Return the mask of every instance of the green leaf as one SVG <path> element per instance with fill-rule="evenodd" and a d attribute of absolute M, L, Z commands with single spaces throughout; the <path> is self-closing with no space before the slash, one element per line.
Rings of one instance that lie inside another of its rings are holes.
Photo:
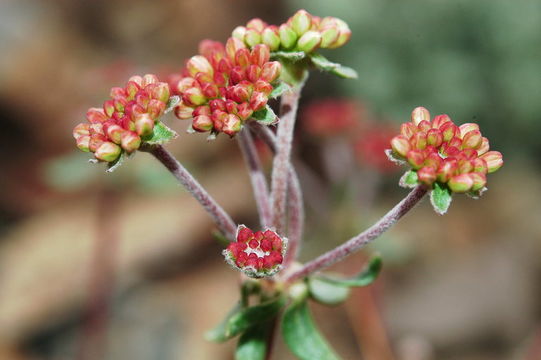
<path fill-rule="evenodd" d="M 361 272 L 357 275 L 351 278 L 347 279 L 340 279 L 328 277 L 320 277 L 320 280 L 334 284 L 349 287 L 360 287 L 369 285 L 375 281 L 381 270 L 382 266 L 382 260 L 380 255 L 376 255 L 371 258 L 369 262 Z"/>
<path fill-rule="evenodd" d="M 438 214 L 442 215 L 446 213 L 451 203 L 452 199 L 452 193 L 450 189 L 444 184 L 440 184 L 439 182 L 435 182 L 433 189 L 430 194 L 430 200 L 432 205 L 434 209 Z"/>
<path fill-rule="evenodd" d="M 346 79 L 357 79 L 358 77 L 356 71 L 350 68 L 337 63 L 333 63 L 320 54 L 316 53 L 309 54 L 309 56 L 314 66 L 322 70 Z"/>
<path fill-rule="evenodd" d="M 178 135 L 176 132 L 166 126 L 162 122 L 158 121 L 154 126 L 153 133 L 147 136 L 142 138 L 145 143 L 151 145 L 161 145 L 166 143 L 173 139 L 175 139 Z"/>
<path fill-rule="evenodd" d="M 265 125 L 272 125 L 276 123 L 278 118 L 277 117 L 273 110 L 267 104 L 265 108 L 255 112 L 252 114 L 252 118 Z"/>
<path fill-rule="evenodd" d="M 310 277 L 308 281 L 310 294 L 313 299 L 321 303 L 329 305 L 336 305 L 346 300 L 349 295 L 350 291 L 348 287 L 340 285 L 327 281 L 321 279 L 317 277 Z"/>
<path fill-rule="evenodd" d="M 176 105 L 177 106 L 180 102 L 180 97 L 175 95 L 170 97 L 166 105 L 166 107 L 164 113 L 168 113 L 172 111 Z"/>
<path fill-rule="evenodd" d="M 291 87 L 286 83 L 282 81 L 275 86 L 269 96 L 269 97 L 273 99 L 278 97 L 282 95 L 284 93 L 291 90 Z"/>
<path fill-rule="evenodd" d="M 274 52 L 271 52 L 271 57 L 272 59 L 285 60 L 292 62 L 296 62 L 301 60 L 305 58 L 306 57 L 306 53 L 301 51 L 278 51 Z"/>
<path fill-rule="evenodd" d="M 303 360 L 336 360 L 340 359 L 323 337 L 317 329 L 313 320 L 306 300 L 292 303 L 285 311 L 282 323 L 282 335 L 287 345 L 294 355 Z"/>
<path fill-rule="evenodd" d="M 267 321 L 256 325 L 247 329 L 240 338 L 235 353 L 235 360 L 264 360 L 268 350 L 268 342 L 270 333 L 273 328 L 273 321 Z"/>
<path fill-rule="evenodd" d="M 126 151 L 122 151 L 119 157 L 114 161 L 107 164 L 107 167 L 106 172 L 111 173 L 118 169 L 124 163 L 127 158 L 128 160 L 128 153 L 127 155 Z"/>
<path fill-rule="evenodd" d="M 403 159 L 396 156 L 391 149 L 387 149 L 384 151 L 388 159 L 392 162 L 398 165 L 402 165 L 406 164 L 406 161 Z"/>
<path fill-rule="evenodd" d="M 418 184 L 418 176 L 416 171 L 412 170 L 409 170 L 404 173 L 399 182 L 399 186 L 406 188 L 413 188 L 417 186 Z"/>
<path fill-rule="evenodd" d="M 259 323 L 272 319 L 285 304 L 285 298 L 281 296 L 274 299 L 258 305 L 239 309 L 236 311 L 231 311 L 223 322 L 214 329 L 206 333 L 205 338 L 210 341 L 221 342 L 233 337 L 243 332 L 249 328 Z"/>

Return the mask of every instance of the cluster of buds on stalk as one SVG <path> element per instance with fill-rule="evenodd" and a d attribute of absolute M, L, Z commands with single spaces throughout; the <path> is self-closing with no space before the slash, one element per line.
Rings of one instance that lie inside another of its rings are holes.
<path fill-rule="evenodd" d="M 272 84 L 280 77 L 281 65 L 278 61 L 270 61 L 270 50 L 267 45 L 261 44 L 255 46 L 250 51 L 243 42 L 235 38 L 229 38 L 225 46 L 219 42 L 204 40 L 199 47 L 199 55 L 193 56 L 187 63 L 184 76 L 171 81 L 172 91 L 181 97 L 181 102 L 175 109 L 176 116 L 181 119 L 192 119 L 192 129 L 199 132 L 223 133 L 233 136 L 240 131 L 245 121 L 251 117 L 254 112 L 264 109 L 274 88 Z"/>
<path fill-rule="evenodd" d="M 497 171 L 503 164 L 502 154 L 497 151 L 489 151 L 489 140 L 481 135 L 478 124 L 468 123 L 458 126 L 453 123 L 448 115 L 438 115 L 431 121 L 429 111 L 421 106 L 413 110 L 410 122 L 401 125 L 401 134 L 391 140 L 392 154 L 407 161 L 417 174 L 418 182 L 430 186 L 437 182 L 447 185 L 450 190 L 456 193 L 464 193 L 468 192 L 479 193 L 484 189 L 487 181 L 486 174 Z"/>
<path fill-rule="evenodd" d="M 140 147 L 143 138 L 152 134 L 155 123 L 164 112 L 170 95 L 169 84 L 159 81 L 155 75 L 148 74 L 143 76 L 134 76 L 129 79 L 125 87 L 113 87 L 110 92 L 110 100 L 105 101 L 102 108 L 90 108 L 86 114 L 87 122 L 78 124 L 73 130 L 73 134 L 79 149 L 86 152 L 92 152 L 99 161 L 112 162 L 119 157 L 122 151 L 130 153 L 136 150 Z"/>
<path fill-rule="evenodd" d="M 227 262 L 232 266 L 243 272 L 249 276 L 256 278 L 272 276 L 281 269 L 287 246 L 287 238 L 282 238 L 275 232 L 271 230 L 258 231 L 254 232 L 243 225 L 238 225 L 236 237 L 236 241 L 231 243 L 223 252 Z"/>
<path fill-rule="evenodd" d="M 242 41 L 249 47 L 253 47 L 259 44 L 265 44 L 273 51 L 283 50 L 288 51 L 302 51 L 308 53 L 312 52 L 319 48 L 336 48 L 345 44 L 351 38 L 351 32 L 348 26 L 343 20 L 332 17 L 321 18 L 310 14 L 304 10 L 299 10 L 283 24 L 279 26 L 269 25 L 260 19 L 256 18 L 251 20 L 244 26 L 239 26 L 233 30 L 232 36 Z"/>

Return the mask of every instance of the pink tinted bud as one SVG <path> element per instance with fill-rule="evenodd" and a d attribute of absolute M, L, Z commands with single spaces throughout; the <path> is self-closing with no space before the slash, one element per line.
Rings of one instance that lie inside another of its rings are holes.
<path fill-rule="evenodd" d="M 211 112 L 213 112 L 217 110 L 224 111 L 226 111 L 225 101 L 221 99 L 217 99 L 210 101 L 209 105 Z"/>
<path fill-rule="evenodd" d="M 259 18 L 254 18 L 249 21 L 246 26 L 249 29 L 253 29 L 259 32 L 262 32 L 267 25 L 264 21 Z"/>
<path fill-rule="evenodd" d="M 418 170 L 417 174 L 418 176 L 418 180 L 422 183 L 427 185 L 431 185 L 435 182 L 436 178 L 436 173 L 435 169 L 431 167 L 425 166 Z"/>
<path fill-rule="evenodd" d="M 443 136 L 443 140 L 444 142 L 449 141 L 453 138 L 458 136 L 460 135 L 460 131 L 458 127 L 456 125 L 451 122 L 445 122 L 440 128 L 441 131 Z"/>
<path fill-rule="evenodd" d="M 148 105 L 147 109 L 149 114 L 151 118 L 155 120 L 159 118 L 160 116 L 164 114 L 165 108 L 165 103 L 161 101 L 155 99 L 151 99 Z"/>
<path fill-rule="evenodd" d="M 195 76 L 199 72 L 208 74 L 212 75 L 214 70 L 213 70 L 212 66 L 209 62 L 205 57 L 200 55 L 197 55 L 190 58 L 186 65 L 189 72 L 191 76 Z"/>
<path fill-rule="evenodd" d="M 241 120 L 245 121 L 246 120 L 253 114 L 253 110 L 251 109 L 249 104 L 248 102 L 244 102 L 244 103 L 238 105 L 237 108 L 237 114 Z"/>
<path fill-rule="evenodd" d="M 423 120 L 417 125 L 418 130 L 425 132 L 426 132 L 432 128 L 431 123 L 429 121 Z"/>
<path fill-rule="evenodd" d="M 416 127 L 413 123 L 409 122 L 407 123 L 405 123 L 401 124 L 400 133 L 408 139 L 410 138 L 418 131 Z"/>
<path fill-rule="evenodd" d="M 126 90 L 120 87 L 112 87 L 110 91 L 110 96 L 112 99 L 119 98 L 126 98 L 127 96 Z"/>
<path fill-rule="evenodd" d="M 459 126 L 460 131 L 460 135 L 463 139 L 468 132 L 476 130 L 477 131 L 479 131 L 480 130 L 478 124 L 472 123 L 466 123 Z"/>
<path fill-rule="evenodd" d="M 424 164 L 424 162 L 425 158 L 423 153 L 421 150 L 413 149 L 408 152 L 406 156 L 409 163 L 416 170 L 421 168 Z"/>
<path fill-rule="evenodd" d="M 251 61 L 250 57 L 251 57 L 250 51 L 248 49 L 244 48 L 237 51 L 235 55 L 235 63 L 236 65 L 241 67 L 244 69 L 248 67 L 250 65 Z"/>
<path fill-rule="evenodd" d="M 243 26 L 238 26 L 233 30 L 232 35 L 232 37 L 236 38 L 242 41 L 244 41 L 244 38 L 247 31 L 247 28 Z"/>
<path fill-rule="evenodd" d="M 215 98 L 219 96 L 220 94 L 219 87 L 214 84 L 209 83 L 205 83 L 201 88 L 203 95 L 207 98 Z"/>
<path fill-rule="evenodd" d="M 115 111 L 115 108 L 113 100 L 108 100 L 104 102 L 103 107 L 104 112 L 106 116 L 111 117 Z"/>
<path fill-rule="evenodd" d="M 458 163 L 458 173 L 460 174 L 467 173 L 471 172 L 474 168 L 473 164 L 472 163 L 470 160 L 465 159 L 463 160 L 459 160 Z"/>
<path fill-rule="evenodd" d="M 257 65 L 250 65 L 247 70 L 246 73 L 247 78 L 251 83 L 255 82 L 259 79 L 261 72 L 261 68 Z"/>
<path fill-rule="evenodd" d="M 421 150 L 425 149 L 427 145 L 427 137 L 426 133 L 421 132 L 417 132 L 419 133 L 414 134 L 410 140 L 410 142 L 413 148 Z"/>
<path fill-rule="evenodd" d="M 467 192 L 471 190 L 473 185 L 473 179 L 468 175 L 470 174 L 460 174 L 450 178 L 447 184 L 452 191 L 458 193 L 463 193 Z"/>
<path fill-rule="evenodd" d="M 117 159 L 121 152 L 121 148 L 117 145 L 111 142 L 103 142 L 98 148 L 95 152 L 95 157 L 100 160 L 108 162 L 111 162 Z"/>
<path fill-rule="evenodd" d="M 340 47 L 347 43 L 351 37 L 351 31 L 348 26 L 343 20 L 336 18 L 335 19 L 335 20 L 339 30 L 339 35 L 335 42 L 329 45 L 328 48 L 332 48 L 331 49 Z"/>
<path fill-rule="evenodd" d="M 441 114 L 443 115 L 437 115 L 434 119 L 432 123 L 432 127 L 435 128 L 440 128 L 443 124 L 447 122 L 451 122 L 451 120 L 449 116 L 445 114 Z"/>
<path fill-rule="evenodd" d="M 479 157 L 484 160 L 485 160 L 486 163 L 488 168 L 488 173 L 492 173 L 498 170 L 503 164 L 503 157 L 501 153 L 497 151 L 490 151 Z"/>
<path fill-rule="evenodd" d="M 233 136 L 241 130 L 242 126 L 242 121 L 236 115 L 232 114 L 228 114 L 224 120 L 223 123 L 222 131 L 231 137 Z"/>
<path fill-rule="evenodd" d="M 270 27 L 268 27 L 263 30 L 262 35 L 262 42 L 266 45 L 268 46 L 271 51 L 275 51 L 279 49 L 280 45 L 280 39 L 278 31 L 278 28 L 274 26 Z"/>
<path fill-rule="evenodd" d="M 139 86 L 140 89 L 143 85 L 143 78 L 141 76 L 137 75 L 133 76 L 128 79 L 128 82 L 133 82 Z"/>
<path fill-rule="evenodd" d="M 409 142 L 407 138 L 403 135 L 399 135 L 394 137 L 391 141 L 391 145 L 392 149 L 395 154 L 405 158 L 408 152 L 410 151 L 411 147 Z"/>
<path fill-rule="evenodd" d="M 290 20 L 291 27 L 299 37 L 304 34 L 311 28 L 312 24 L 312 16 L 305 10 L 298 10 L 293 16 Z"/>
<path fill-rule="evenodd" d="M 261 34 L 258 30 L 252 29 L 247 29 L 244 39 L 244 41 L 249 47 L 253 47 L 262 42 L 262 38 Z"/>
<path fill-rule="evenodd" d="M 440 168 L 442 161 L 441 157 L 435 152 L 432 152 L 427 155 L 424 161 L 425 168 L 426 167 L 430 167 L 434 169 L 434 170 L 438 170 Z"/>
<path fill-rule="evenodd" d="M 134 122 L 136 131 L 139 136 L 146 136 L 152 134 L 154 126 L 154 121 L 153 119 L 149 114 L 145 113 L 146 114 L 141 114 L 137 116 Z"/>
<path fill-rule="evenodd" d="M 220 132 L 223 128 L 227 117 L 229 114 L 224 111 L 218 110 L 216 110 L 212 112 L 211 118 L 215 129 Z"/>
<path fill-rule="evenodd" d="M 90 135 L 90 128 L 89 124 L 85 123 L 79 123 L 73 130 L 73 137 L 76 139 L 81 136 L 86 136 Z"/>
<path fill-rule="evenodd" d="M 141 86 L 143 88 L 150 84 L 153 84 L 159 82 L 159 80 L 156 75 L 152 74 L 144 74 Z"/>
<path fill-rule="evenodd" d="M 238 50 L 245 48 L 246 48 L 244 42 L 236 38 L 229 38 L 226 43 L 226 53 L 228 57 L 231 61 L 235 61 L 235 56 Z"/>
<path fill-rule="evenodd" d="M 252 90 L 250 86 L 243 84 L 238 84 L 231 87 L 230 86 L 229 92 L 229 96 L 230 98 L 238 103 L 241 103 L 249 100 L 252 92 Z"/>
<path fill-rule="evenodd" d="M 443 183 L 445 183 L 456 173 L 458 165 L 456 160 L 451 158 L 447 158 L 442 160 L 442 162 L 437 172 L 437 180 Z"/>
<path fill-rule="evenodd" d="M 89 139 L 88 147 L 90 151 L 94 152 L 98 149 L 100 145 L 108 140 L 105 135 L 99 134 L 94 134 L 90 136 L 90 141 Z"/>
<path fill-rule="evenodd" d="M 270 83 L 274 82 L 280 76 L 281 72 L 281 64 L 277 61 L 272 61 L 264 64 L 261 70 L 260 77 L 260 79 Z"/>
<path fill-rule="evenodd" d="M 237 104 L 235 101 L 231 100 L 228 100 L 225 102 L 226 106 L 226 111 L 231 114 L 236 114 L 237 112 Z"/>
<path fill-rule="evenodd" d="M 121 119 L 120 118 L 119 124 L 123 129 L 131 131 L 135 131 L 135 125 L 134 123 L 129 117 L 125 116 Z"/>
<path fill-rule="evenodd" d="M 462 147 L 466 149 L 470 148 L 473 149 L 477 148 L 481 145 L 482 141 L 482 136 L 479 130 L 471 130 L 465 134 L 463 138 Z"/>
<path fill-rule="evenodd" d="M 473 171 L 476 172 L 486 174 L 488 171 L 488 167 L 486 161 L 480 158 L 475 158 L 471 160 L 474 168 Z"/>
<path fill-rule="evenodd" d="M 197 84 L 196 80 L 190 77 L 185 77 L 178 81 L 176 88 L 176 91 L 180 94 L 181 94 L 188 89 L 197 86 Z"/>
<path fill-rule="evenodd" d="M 212 130 L 213 126 L 213 123 L 210 116 L 208 115 L 201 115 L 194 117 L 194 118 L 192 122 L 192 127 L 195 131 L 202 132 L 206 132 Z"/>
<path fill-rule="evenodd" d="M 286 24 L 282 24 L 279 28 L 279 32 L 280 40 L 281 44 L 284 49 L 290 49 L 294 47 L 294 46 L 297 42 L 298 37 L 296 33 L 290 26 Z"/>
<path fill-rule="evenodd" d="M 269 96 L 273 89 L 273 86 L 268 83 L 267 81 L 262 80 L 258 80 L 254 83 L 253 87 L 255 91 L 261 92 L 265 94 L 267 96 Z"/>
<path fill-rule="evenodd" d="M 98 134 L 100 135 L 104 135 L 103 128 L 103 124 L 101 123 L 98 123 L 94 124 L 90 124 L 89 127 L 89 133 L 90 135 L 94 135 Z"/>
<path fill-rule="evenodd" d="M 140 88 L 139 84 L 133 81 L 128 81 L 127 85 L 126 83 L 125 91 L 127 96 L 130 100 L 134 98 L 135 94 L 139 91 L 141 87 Z"/>
<path fill-rule="evenodd" d="M 246 72 L 243 68 L 239 66 L 234 66 L 236 67 L 233 67 L 230 73 L 230 81 L 232 84 L 236 84 L 246 79 Z"/>
<path fill-rule="evenodd" d="M 207 99 L 200 88 L 198 87 L 193 87 L 188 89 L 184 92 L 182 99 L 182 101 L 188 105 L 193 106 L 201 105 L 207 102 Z"/>
<path fill-rule="evenodd" d="M 252 94 L 250 101 L 250 106 L 253 111 L 257 111 L 265 107 L 267 103 L 268 99 L 266 95 L 265 94 L 260 92 L 254 91 Z"/>
<path fill-rule="evenodd" d="M 428 145 L 431 145 L 437 148 L 438 147 L 442 144 L 443 140 L 443 136 L 439 129 L 429 129 L 427 133 L 427 141 Z"/>
<path fill-rule="evenodd" d="M 454 137 L 448 141 L 448 146 L 450 146 L 455 147 L 459 149 L 462 145 L 462 140 L 458 137 Z"/>
<path fill-rule="evenodd" d="M 158 100 L 162 102 L 167 103 L 169 99 L 170 95 L 170 91 L 168 83 L 160 82 L 155 85 L 150 93 L 151 98 Z"/>
<path fill-rule="evenodd" d="M 322 39 L 320 46 L 322 48 L 327 48 L 333 44 L 337 41 L 340 34 L 339 29 L 335 26 L 330 26 L 323 29 L 320 29 L 319 31 L 321 35 Z"/>
<path fill-rule="evenodd" d="M 215 72 L 214 77 L 214 81 L 215 85 L 220 86 L 225 86 L 227 83 L 227 79 L 225 74 L 223 73 L 228 73 L 232 70 L 231 69 L 230 67 L 226 72 Z"/>
<path fill-rule="evenodd" d="M 270 57 L 270 51 L 269 46 L 261 44 L 257 44 L 252 50 L 250 56 L 251 63 L 255 65 L 262 66 L 269 61 Z"/>
<path fill-rule="evenodd" d="M 193 107 L 187 105 L 183 102 L 182 102 L 177 106 L 175 107 L 174 112 L 176 116 L 180 119 L 184 120 L 193 118 L 192 117 L 193 110 Z"/>
<path fill-rule="evenodd" d="M 297 49 L 304 52 L 308 53 L 313 51 L 317 49 L 321 42 L 322 38 L 320 33 L 316 31 L 308 31 L 302 35 L 299 39 L 297 43 Z"/>
<path fill-rule="evenodd" d="M 124 112 L 124 108 L 128 101 L 124 98 L 116 98 L 113 100 L 113 104 L 116 111 L 120 112 Z"/>
<path fill-rule="evenodd" d="M 475 149 L 467 148 L 469 149 L 464 149 L 462 152 L 462 154 L 465 158 L 470 160 L 478 157 L 478 154 L 476 150 Z"/>
<path fill-rule="evenodd" d="M 141 91 L 137 93 L 135 97 L 135 102 L 140 106 L 143 108 L 145 108 L 147 107 L 150 100 L 150 98 L 149 94 L 145 91 Z"/>
<path fill-rule="evenodd" d="M 193 117 L 199 116 L 202 115 L 206 115 L 210 116 L 211 115 L 211 111 L 210 106 L 206 105 L 204 106 L 200 106 L 196 108 L 193 112 Z"/>
<path fill-rule="evenodd" d="M 430 121 L 430 114 L 428 110 L 426 108 L 422 107 L 417 107 L 412 111 L 411 118 L 412 123 L 416 126 L 422 121 Z"/>
<path fill-rule="evenodd" d="M 487 182 L 486 177 L 487 176 L 483 173 L 474 172 L 469 174 L 470 178 L 472 179 L 473 183 L 471 190 L 472 191 L 476 191 L 480 190 L 485 187 L 485 186 Z"/>
<path fill-rule="evenodd" d="M 121 144 L 121 136 L 124 131 L 125 131 L 120 125 L 112 123 L 107 126 L 105 131 L 108 138 L 112 141 L 117 144 Z"/>
<path fill-rule="evenodd" d="M 86 135 L 83 135 L 76 138 L 76 146 L 81 150 L 85 152 L 89 152 L 90 151 L 89 147 L 90 141 L 90 136 Z"/>
<path fill-rule="evenodd" d="M 489 140 L 485 137 L 483 137 L 480 145 L 477 149 L 478 155 L 480 156 L 486 153 L 489 149 Z"/>
<path fill-rule="evenodd" d="M 141 138 L 135 132 L 131 131 L 125 131 L 122 133 L 121 140 L 121 147 L 128 152 L 132 152 L 138 149 L 141 143 Z"/>

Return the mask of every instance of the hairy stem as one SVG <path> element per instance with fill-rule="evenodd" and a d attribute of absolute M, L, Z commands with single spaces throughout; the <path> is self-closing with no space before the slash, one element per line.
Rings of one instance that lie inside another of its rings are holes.
<path fill-rule="evenodd" d="M 175 159 L 173 155 L 166 150 L 162 145 L 152 145 L 141 149 L 150 153 L 160 161 L 173 175 L 191 194 L 203 207 L 211 216 L 221 232 L 229 239 L 234 239 L 237 226 L 229 215 L 208 193 L 194 177 Z"/>
<path fill-rule="evenodd" d="M 238 141 L 246 163 L 248 168 L 252 185 L 254 196 L 259 213 L 261 226 L 264 228 L 270 227 L 272 222 L 272 211 L 267 182 L 261 166 L 260 160 L 251 135 L 248 129 L 245 129 L 238 134 Z"/>
<path fill-rule="evenodd" d="M 278 233 L 283 235 L 285 231 L 288 176 L 290 165 L 290 161 L 294 128 L 295 126 L 296 115 L 300 93 L 300 86 L 290 92 L 285 93 L 282 97 L 281 101 L 280 118 L 276 138 L 276 155 L 273 162 L 272 179 L 271 183 L 272 187 L 273 219 L 273 223 Z"/>
<path fill-rule="evenodd" d="M 289 216 L 288 227 L 288 241 L 289 239 L 288 250 L 284 265 L 286 267 L 297 258 L 300 246 L 299 245 L 302 238 L 304 223 L 304 209 L 303 196 L 297 173 L 290 162 L 288 176 L 288 212 Z M 250 123 L 251 128 L 267 145 L 272 152 L 276 154 L 276 137 L 269 128 L 256 122 Z"/>
<path fill-rule="evenodd" d="M 306 277 L 308 275 L 331 265 L 351 254 L 357 251 L 378 237 L 392 226 L 419 202 L 429 190 L 425 186 L 420 185 L 414 189 L 401 201 L 377 222 L 365 231 L 347 241 L 343 244 L 307 263 L 299 270 L 289 275 L 286 279 L 288 281 L 293 281 L 297 279 Z"/>

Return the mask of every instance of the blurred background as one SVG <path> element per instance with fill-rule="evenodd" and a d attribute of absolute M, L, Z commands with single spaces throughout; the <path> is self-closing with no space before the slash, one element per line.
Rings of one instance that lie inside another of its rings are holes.
<path fill-rule="evenodd" d="M 308 219 L 302 257 L 305 261 L 340 243 L 372 223 L 407 193 L 396 185 L 402 172 L 381 155 L 389 139 L 416 106 L 426 106 L 433 115 L 447 112 L 456 123 L 477 122 L 495 150 L 503 152 L 506 166 L 489 177 L 489 190 L 480 201 L 457 195 L 447 216 L 437 216 L 426 201 L 371 247 L 333 269 L 349 273 L 358 272 L 372 251 L 382 252 L 385 270 L 373 286 L 357 290 L 346 303 L 335 308 L 312 307 L 322 331 L 345 359 L 384 360 L 460 360 L 541 359 L 541 196 L 539 155 L 541 148 L 541 2 L 535 0 L 422 1 L 362 0 L 250 1 L 246 0 L 1 0 L 0 5 L 0 156 L 3 160 L 0 181 L 0 359 L 232 359 L 235 340 L 222 345 L 205 342 L 203 332 L 218 323 L 238 297 L 238 274 L 225 265 L 209 218 L 161 165 L 142 152 L 113 174 L 105 174 L 103 166 L 88 164 L 88 155 L 77 150 L 70 132 L 90 107 L 102 104 L 112 86 L 123 85 L 131 74 L 155 73 L 159 76 L 178 71 L 203 38 L 225 41 L 233 28 L 257 16 L 271 24 L 280 24 L 302 7 L 315 15 L 340 17 L 349 23 L 354 35 L 347 45 L 325 55 L 358 70 L 359 80 L 340 80 L 316 72 L 311 75 L 302 99 L 294 157 L 305 193 Z M 208 144 L 203 136 L 184 134 L 187 124 L 172 117 L 166 121 L 182 135 L 167 147 L 186 165 L 238 222 L 256 226 L 255 206 L 237 143 L 223 136 Z M 277 343 L 275 359 L 293 359 L 281 342 Z"/>

